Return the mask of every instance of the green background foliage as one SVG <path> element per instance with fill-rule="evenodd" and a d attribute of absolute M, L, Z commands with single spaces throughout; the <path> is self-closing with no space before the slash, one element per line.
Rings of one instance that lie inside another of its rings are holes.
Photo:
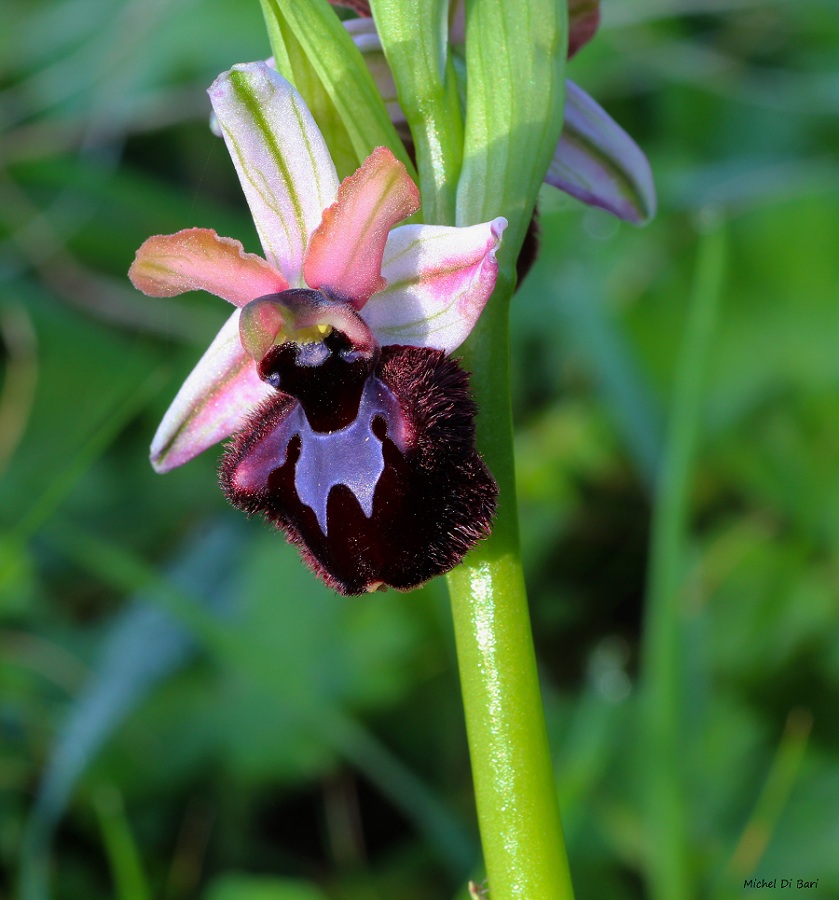
<path fill-rule="evenodd" d="M 154 301 L 132 291 L 124 272 L 147 235 L 204 225 L 259 249 L 229 158 L 209 129 L 205 88 L 223 68 L 269 54 L 259 5 L 203 0 L 6 0 L 0 17 L 0 897 L 257 900 L 465 897 L 466 878 L 482 879 L 449 613 L 442 581 L 413 594 L 339 600 L 315 582 L 280 536 L 227 510 L 215 483 L 215 450 L 165 477 L 151 472 L 146 445 L 178 386 L 224 319 L 224 303 L 203 295 Z M 675 638 L 681 670 L 673 722 L 685 792 L 680 813 L 691 889 L 697 897 L 742 897 L 749 876 L 820 880 L 814 896 L 839 895 L 839 718 L 839 198 L 836 6 L 829 0 L 636 0 L 605 3 L 602 32 L 570 65 L 570 75 L 605 105 L 647 151 L 657 177 L 661 212 L 641 231 L 544 188 L 540 200 L 542 252 L 512 307 L 517 465 L 526 571 L 563 813 L 578 897 L 623 900 L 645 897 L 652 838 L 645 812 L 657 773 L 647 752 L 638 692 L 654 482 L 668 455 L 667 422 L 696 280 L 697 245 L 709 219 L 724 225 L 727 261 L 695 415 L 699 429 L 688 487 L 687 532 L 676 563 L 681 613 Z"/>

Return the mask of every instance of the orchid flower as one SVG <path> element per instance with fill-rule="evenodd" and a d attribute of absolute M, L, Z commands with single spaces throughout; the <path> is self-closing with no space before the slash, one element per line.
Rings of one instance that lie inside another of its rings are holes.
<path fill-rule="evenodd" d="M 622 219 L 637 225 L 647 223 L 656 213 L 656 192 L 648 160 L 635 142 L 591 96 L 570 80 L 566 84 L 565 112 L 563 130 L 545 179 L 546 183 L 589 205 L 604 209 Z M 367 0 L 331 0 L 332 4 L 352 8 L 360 17 L 345 20 L 344 24 L 364 58 L 395 124 L 404 124 L 405 118 L 399 105 L 395 83 L 385 58 Z M 599 0 L 569 0 L 569 58 L 575 55 L 594 36 L 600 21 Z M 454 48 L 463 44 L 465 33 L 463 3 L 454 3 L 449 39 Z"/>
<path fill-rule="evenodd" d="M 216 80 L 208 92 L 251 211 L 266 257 L 245 252 L 240 242 L 200 227 L 146 240 L 128 273 L 136 287 L 151 296 L 171 296 L 197 288 L 216 294 L 237 307 L 180 390 L 152 442 L 151 462 L 160 473 L 181 465 L 215 443 L 232 435 L 221 465 L 221 485 L 233 504 L 250 514 L 258 512 L 280 527 L 323 581 L 342 593 L 355 594 L 385 586 L 407 590 L 455 566 L 473 543 L 488 533 L 496 502 L 497 486 L 474 448 L 474 413 L 467 375 L 449 355 L 468 336 L 494 288 L 497 271 L 495 253 L 507 222 L 502 218 L 467 228 L 415 225 L 394 226 L 419 210 L 419 192 L 404 168 L 385 147 L 377 148 L 355 173 L 340 183 L 323 137 L 296 89 L 263 62 L 235 66 Z"/>

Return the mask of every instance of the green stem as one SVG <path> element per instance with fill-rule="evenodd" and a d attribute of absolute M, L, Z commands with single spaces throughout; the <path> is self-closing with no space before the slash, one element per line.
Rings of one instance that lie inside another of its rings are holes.
<path fill-rule="evenodd" d="M 102 786 L 94 795 L 94 808 L 99 820 L 114 885 L 114 893 L 118 900 L 150 900 L 151 894 L 143 867 L 141 855 L 136 841 L 131 831 L 121 795 L 115 788 Z"/>
<path fill-rule="evenodd" d="M 495 293 L 465 351 L 464 362 L 471 371 L 481 413 L 478 420 L 478 444 L 500 487 L 500 505 L 491 537 L 480 543 L 448 578 L 479 823 L 490 894 L 493 900 L 572 900 L 573 893 L 565 848 L 539 687 L 520 555 L 515 490 L 509 375 L 508 303 L 513 284 L 499 282 Z"/>
<path fill-rule="evenodd" d="M 681 763 L 685 749 L 682 743 L 684 681 L 682 628 L 685 613 L 684 594 L 689 515 L 689 495 L 701 415 L 704 371 L 709 350 L 722 279 L 724 242 L 721 229 L 706 235 L 701 242 L 694 293 L 688 315 L 673 390 L 664 463 L 657 486 L 654 506 L 642 662 L 642 682 L 646 744 L 644 764 L 648 774 L 647 872 L 652 900 L 685 900 L 693 896 L 687 851 L 686 818 L 689 812 Z"/>

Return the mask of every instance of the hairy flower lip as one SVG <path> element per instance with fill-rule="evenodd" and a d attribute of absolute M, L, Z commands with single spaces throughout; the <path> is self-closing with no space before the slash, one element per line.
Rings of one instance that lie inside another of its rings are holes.
<path fill-rule="evenodd" d="M 327 448 L 345 435 L 321 434 L 320 441 L 300 440 L 301 422 L 294 399 L 280 393 L 266 401 L 231 441 L 221 464 L 220 484 L 231 503 L 249 514 L 260 513 L 283 529 L 289 541 L 299 549 L 305 561 L 328 586 L 345 595 L 360 595 L 386 586 L 408 591 L 454 567 L 475 542 L 488 534 L 497 504 L 497 486 L 474 448 L 474 403 L 468 389 L 468 376 L 453 359 L 438 349 L 394 345 L 383 347 L 366 389 L 375 390 L 378 383 L 395 399 L 397 411 L 388 416 L 386 432 L 378 431 L 368 412 L 352 425 L 371 431 L 369 448 L 362 462 L 367 478 L 374 473 L 376 481 L 371 493 L 368 480 L 356 496 L 352 473 L 338 481 L 332 467 L 353 466 L 352 457 L 341 453 L 328 453 L 329 467 L 322 470 L 317 447 Z M 315 454 L 299 470 L 306 447 Z"/>
<path fill-rule="evenodd" d="M 277 339 L 282 310 L 274 310 L 262 324 L 248 304 L 293 289 L 316 289 L 332 303 L 323 306 L 324 320 L 308 319 L 303 327 L 355 327 L 351 337 L 361 348 L 366 332 L 381 346 L 396 344 L 435 348 L 451 354 L 469 334 L 494 288 L 497 271 L 495 254 L 507 221 L 501 218 L 466 228 L 417 225 L 393 226 L 416 208 L 419 199 L 415 185 L 386 148 L 377 148 L 354 175 L 340 183 L 322 135 L 296 90 L 263 62 L 239 64 L 217 78 L 209 90 L 217 122 L 230 151 L 267 258 L 245 252 L 239 242 L 199 227 L 148 239 L 139 250 L 129 274 L 137 289 L 159 296 L 172 296 L 186 290 L 205 289 L 241 308 L 229 320 L 180 390 L 153 440 L 151 458 L 156 471 L 169 471 L 237 431 L 270 392 L 256 371 L 256 357 Z"/>

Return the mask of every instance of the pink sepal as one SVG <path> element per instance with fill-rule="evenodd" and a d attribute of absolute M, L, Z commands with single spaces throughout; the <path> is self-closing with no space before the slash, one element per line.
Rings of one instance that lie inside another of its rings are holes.
<path fill-rule="evenodd" d="M 158 235 L 147 239 L 139 249 L 129 272 L 129 277 L 136 288 L 150 296 L 169 297 L 193 290 L 204 290 L 219 296 L 240 307 L 257 297 L 282 291 L 288 288 L 287 280 L 261 257 L 245 252 L 240 241 L 218 235 L 212 229 L 190 228 L 171 235 Z"/>
<path fill-rule="evenodd" d="M 151 446 L 151 463 L 158 472 L 166 472 L 187 462 L 209 447 L 229 436 L 240 428 L 248 415 L 258 404 L 272 393 L 272 389 L 259 379 L 253 359 L 246 355 L 239 340 L 239 313 L 238 309 L 227 321 L 182 386 L 159 426 Z"/>

